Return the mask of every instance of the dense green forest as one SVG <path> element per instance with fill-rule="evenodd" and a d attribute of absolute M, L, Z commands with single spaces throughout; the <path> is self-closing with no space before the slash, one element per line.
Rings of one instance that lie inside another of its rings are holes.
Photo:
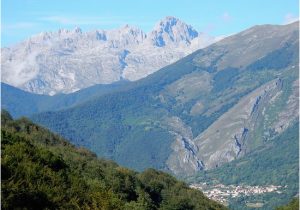
<path fill-rule="evenodd" d="M 258 185 L 262 186 L 267 185 L 276 185 L 285 186 L 281 190 L 282 194 L 272 193 L 247 197 L 239 197 L 231 200 L 231 207 L 235 209 L 247 209 L 244 204 L 247 202 L 263 201 L 265 203 L 264 208 L 267 209 L 272 209 L 287 202 L 299 192 L 299 132 L 298 128 L 299 124 L 296 123 L 279 136 L 270 141 L 267 148 L 263 147 L 251 153 L 240 159 L 233 161 L 218 168 L 208 171 L 203 171 L 194 176 L 187 179 L 190 182 L 195 182 L 222 183 L 228 185 L 232 184 L 237 185 L 245 184 L 250 185 Z"/>
<path fill-rule="evenodd" d="M 96 97 L 99 97 L 106 94 L 114 92 L 118 90 L 122 90 L 126 89 L 126 86 L 130 87 L 130 82 L 124 81 L 114 83 L 105 85 L 106 84 L 100 84 L 84 89 L 78 91 L 73 93 L 65 94 L 59 94 L 51 96 L 47 95 L 34 94 L 17 88 L 7 84 L 1 82 L 1 90 L 2 98 L 5 98 L 5 100 L 1 102 L 2 108 L 9 111 L 10 114 L 14 117 L 28 116 L 39 112 L 59 110 L 69 108 L 76 105 L 83 103 Z"/>
<path fill-rule="evenodd" d="M 286 205 L 285 206 L 281 206 L 275 209 L 278 210 L 299 210 L 299 199 L 298 197 L 293 199 L 292 200 L 292 201 Z"/>
<path fill-rule="evenodd" d="M 191 189 L 183 182 L 178 181 L 173 177 L 165 173 L 152 169 L 148 169 L 140 173 L 124 168 L 111 161 L 97 158 L 95 154 L 83 148 L 77 148 L 58 136 L 24 118 L 13 120 L 7 111 L 2 111 L 1 126 L 2 147 L 1 160 L 1 178 L 2 196 L 1 205 L 2 209 L 158 209 L 181 210 L 192 209 L 226 209 L 224 206 L 208 199 L 200 191 Z"/>

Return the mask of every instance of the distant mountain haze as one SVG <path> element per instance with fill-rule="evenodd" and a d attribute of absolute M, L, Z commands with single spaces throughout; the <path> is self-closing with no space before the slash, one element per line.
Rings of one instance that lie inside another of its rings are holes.
<path fill-rule="evenodd" d="M 153 30 L 147 34 L 137 27 L 126 25 L 120 28 L 111 30 L 98 30 L 83 32 L 79 27 L 72 30 L 61 29 L 56 32 L 43 32 L 11 47 L 1 49 L 2 71 L 2 82 L 22 89 L 34 93 L 52 95 L 59 93 L 69 93 L 97 84 L 108 84 L 122 80 L 138 80 L 156 71 L 165 66 L 174 62 L 196 50 L 205 47 L 214 42 L 220 39 L 207 34 L 198 32 L 189 25 L 174 17 L 167 17 L 156 24 Z"/>
<path fill-rule="evenodd" d="M 81 104 L 99 96 L 114 92 L 116 91 L 125 90 L 130 87 L 130 81 L 120 81 L 110 84 L 100 84 L 71 93 L 67 94 L 58 94 L 51 96 L 47 95 L 35 94 L 20 89 L 4 83 L 1 83 L 1 93 L 3 99 L 1 103 L 3 109 L 9 110 L 12 116 L 16 117 L 27 116 L 40 112 L 51 111 L 69 108 L 73 106 Z"/>

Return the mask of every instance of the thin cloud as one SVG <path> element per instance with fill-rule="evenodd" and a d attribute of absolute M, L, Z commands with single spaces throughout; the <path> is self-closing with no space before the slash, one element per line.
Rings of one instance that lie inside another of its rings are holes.
<path fill-rule="evenodd" d="M 208 34 L 215 30 L 216 26 L 214 24 L 210 23 L 206 25 L 203 29 L 204 34 L 205 33 L 209 33 Z"/>
<path fill-rule="evenodd" d="M 66 17 L 60 16 L 46 16 L 48 17 L 43 17 L 38 20 L 49 22 L 52 22 L 62 24 L 73 24 L 74 20 L 71 19 Z"/>
<path fill-rule="evenodd" d="M 221 19 L 225 22 L 229 22 L 232 18 L 231 15 L 227 12 L 224 12 L 222 16 L 221 15 Z"/>
<path fill-rule="evenodd" d="M 294 15 L 295 14 L 289 13 L 285 15 L 284 20 L 284 24 L 287 24 L 292 23 L 299 20 L 299 17 Z"/>
<path fill-rule="evenodd" d="M 2 26 L 4 30 L 11 30 L 26 29 L 33 28 L 37 26 L 37 23 L 31 22 L 16 22 L 18 23 L 7 24 L 3 24 Z"/>
<path fill-rule="evenodd" d="M 59 24 L 64 25 L 102 25 L 121 24 L 126 24 L 129 22 L 128 18 L 120 17 L 96 17 L 98 16 L 92 17 L 80 17 L 62 16 L 45 16 L 47 17 L 42 17 L 38 20 L 43 21 L 50 22 Z"/>
<path fill-rule="evenodd" d="M 102 19 L 98 17 L 80 17 L 82 18 L 75 17 L 57 16 L 46 16 L 48 17 L 43 17 L 39 19 L 42 21 L 51 22 L 64 25 L 92 25 L 99 24 L 104 22 L 103 19 Z M 106 20 L 105 23 L 107 23 Z"/>

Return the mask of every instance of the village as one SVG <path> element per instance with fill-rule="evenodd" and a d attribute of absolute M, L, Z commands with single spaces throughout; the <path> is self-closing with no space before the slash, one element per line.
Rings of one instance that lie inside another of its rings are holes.
<path fill-rule="evenodd" d="M 251 195 L 268 193 L 272 192 L 281 193 L 280 188 L 282 188 L 282 186 L 269 185 L 267 186 L 260 186 L 238 185 L 239 186 L 231 185 L 224 185 L 222 184 L 210 185 L 206 183 L 198 183 L 196 184 L 191 184 L 190 187 L 196 189 L 200 190 L 209 198 L 219 202 L 223 204 L 228 204 L 228 199 L 243 196 L 251 196 Z"/>

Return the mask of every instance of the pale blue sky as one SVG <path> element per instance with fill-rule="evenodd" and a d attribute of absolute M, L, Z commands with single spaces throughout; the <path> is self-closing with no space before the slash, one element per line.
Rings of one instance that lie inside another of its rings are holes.
<path fill-rule="evenodd" d="M 11 45 L 17 42 L 25 39 L 34 34 L 44 31 L 55 31 L 61 28 L 71 29 L 78 26 L 85 31 L 96 29 L 107 29 L 116 28 L 128 24 L 140 27 L 146 32 L 150 31 L 157 22 L 166 16 L 175 16 L 189 24 L 199 31 L 203 31 L 213 35 L 226 35 L 238 32 L 254 25 L 261 24 L 284 24 L 296 20 L 299 16 L 299 9 L 298 0 L 223 0 L 125 0 L 38 0 L 1 0 L 1 41 L 2 47 Z"/>

